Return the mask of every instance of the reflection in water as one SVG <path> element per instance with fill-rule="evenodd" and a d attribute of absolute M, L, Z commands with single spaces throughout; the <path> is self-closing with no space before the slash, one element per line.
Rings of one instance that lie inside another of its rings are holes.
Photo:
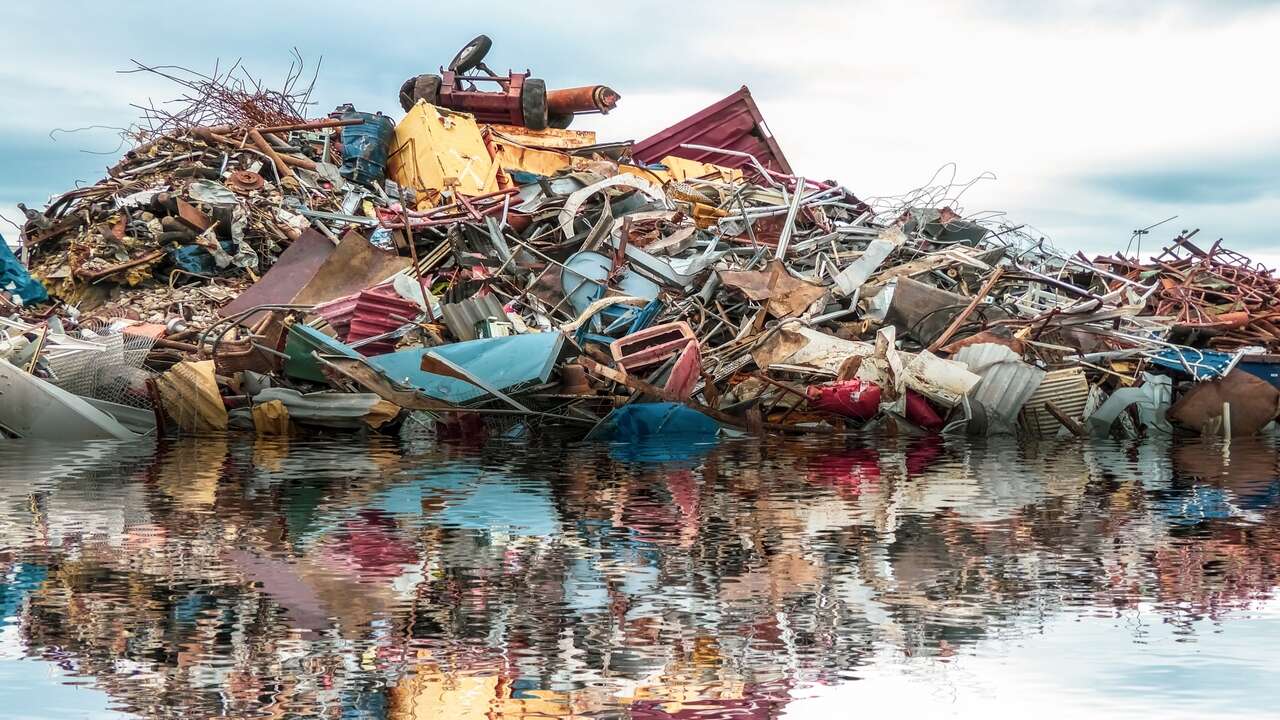
<path fill-rule="evenodd" d="M 732 441 L 706 447 L 400 446 L 379 441 L 285 441 L 229 437 L 152 446 L 0 444 L 6 480 L 0 488 L 0 679 L 12 663 L 45 662 L 104 693 L 111 709 L 142 717 L 504 718 L 576 716 L 654 718 L 776 717 L 799 710 L 824 687 L 836 694 L 892 669 L 932 668 L 958 682 L 1020 639 L 1069 637 L 1080 619 L 1114 648 L 1090 663 L 1140 664 L 1144 652 L 1252 621 L 1280 637 L 1280 618 L 1266 612 L 1280 566 L 1280 490 L 1275 439 L 1171 445 L 986 444 L 934 438 L 851 439 L 817 442 Z M 1188 708 L 1212 707 L 1228 689 L 1180 676 L 1164 681 Z M 1221 677 L 1248 668 L 1261 651 L 1244 640 L 1217 660 Z M 1132 706 L 1131 686 L 1115 682 L 1094 692 L 1100 714 Z M 1264 688 L 1231 710 L 1273 709 Z M 1153 640 L 1152 618 L 1170 634 Z"/>

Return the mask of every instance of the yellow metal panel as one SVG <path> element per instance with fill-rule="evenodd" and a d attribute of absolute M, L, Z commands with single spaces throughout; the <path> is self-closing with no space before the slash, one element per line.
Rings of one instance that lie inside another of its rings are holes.
<path fill-rule="evenodd" d="M 504 172 L 517 171 L 528 172 L 543 176 L 550 176 L 571 166 L 571 157 L 565 154 L 551 150 L 535 149 L 504 141 L 495 136 L 489 140 L 495 162 Z"/>
<path fill-rule="evenodd" d="M 497 165 L 491 157 L 483 139 L 481 131 L 473 116 L 436 107 L 419 101 L 397 125 L 393 151 L 389 160 L 389 169 L 392 179 L 402 186 L 412 188 L 418 193 L 418 208 L 423 209 L 436 205 L 441 191 L 454 187 L 462 195 L 475 196 L 497 191 Z"/>
<path fill-rule="evenodd" d="M 619 164 L 618 169 L 619 173 L 624 173 L 635 176 L 650 182 L 659 187 L 664 186 L 675 179 L 669 171 L 656 169 L 643 168 L 633 165 Z"/>
<path fill-rule="evenodd" d="M 695 178 L 720 181 L 730 181 L 742 178 L 742 172 L 738 170 L 669 155 L 662 158 L 661 163 L 669 169 L 673 179 L 682 181 L 691 178 Z"/>
<path fill-rule="evenodd" d="M 542 130 L 533 130 L 519 126 L 505 125 L 491 125 L 489 127 L 495 137 L 523 145 L 540 148 L 563 149 L 579 148 L 596 144 L 596 134 L 592 131 L 580 131 L 550 128 Z"/>

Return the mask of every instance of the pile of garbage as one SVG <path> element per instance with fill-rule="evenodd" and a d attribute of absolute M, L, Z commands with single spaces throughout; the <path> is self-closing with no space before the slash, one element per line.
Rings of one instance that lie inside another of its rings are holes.
<path fill-rule="evenodd" d="M 593 132 L 566 129 L 575 114 L 612 111 L 621 96 L 603 85 L 552 92 L 526 72 L 499 76 L 483 65 L 486 37 L 469 44 L 442 74 L 416 75 L 401 87 L 402 119 L 342 106 L 325 118 L 307 120 L 297 92 L 270 93 L 207 78 L 182 113 L 166 113 L 100 182 L 55 197 L 42 212 L 27 208 L 19 258 L 5 249 L 0 297 L 0 430 L 17 437 L 115 437 L 242 428 L 269 435 L 307 429 L 432 432 L 445 439 L 553 431 L 590 439 L 701 438 L 724 432 L 830 433 L 865 427 L 901 432 L 1135 437 L 1175 431 L 1247 435 L 1270 425 L 1280 409 L 1280 278 L 1218 241 L 1204 248 L 1183 231 L 1153 259 L 1063 253 L 1021 227 L 968 216 L 922 192 L 896 201 L 865 201 L 838 183 L 795 174 L 747 88 L 641 141 L 599 142 Z"/>

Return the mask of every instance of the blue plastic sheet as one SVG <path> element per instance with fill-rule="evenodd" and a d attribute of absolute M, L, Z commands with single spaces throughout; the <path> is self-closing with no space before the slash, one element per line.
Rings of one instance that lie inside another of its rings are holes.
<path fill-rule="evenodd" d="M 678 438 L 695 442 L 705 442 L 716 438 L 720 430 L 719 424 L 710 417 L 678 403 L 661 402 L 657 403 L 635 403 L 616 408 L 587 439 L 622 441 L 631 441 L 662 437 Z"/>
<path fill-rule="evenodd" d="M 390 118 L 380 114 L 357 112 L 347 112 L 342 115 L 342 120 L 363 119 L 364 124 L 342 127 L 341 140 L 343 147 L 343 163 L 340 172 L 343 177 L 353 182 L 365 185 L 380 183 L 385 179 L 388 154 L 395 128 Z"/>
<path fill-rule="evenodd" d="M 43 285 L 32 277 L 8 245 L 4 238 L 0 234 L 0 291 L 8 292 L 17 296 L 27 305 L 48 301 L 48 294 Z"/>

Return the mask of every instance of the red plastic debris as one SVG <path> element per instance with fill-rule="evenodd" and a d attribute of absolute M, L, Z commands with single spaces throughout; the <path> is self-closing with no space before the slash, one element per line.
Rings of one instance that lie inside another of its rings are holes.
<path fill-rule="evenodd" d="M 806 388 L 806 395 L 811 409 L 829 412 L 859 420 L 869 420 L 878 413 L 881 396 L 881 388 L 876 384 L 857 379 Z"/>
<path fill-rule="evenodd" d="M 926 399 L 914 391 L 908 390 L 905 397 L 906 416 L 909 421 L 924 429 L 933 431 L 940 430 L 944 424 L 944 420 Z"/>
<path fill-rule="evenodd" d="M 630 372 L 662 362 L 671 356 L 683 352 L 690 341 L 696 341 L 697 337 L 687 323 L 681 321 L 650 327 L 622 338 L 611 343 L 610 350 L 615 363 Z"/>

